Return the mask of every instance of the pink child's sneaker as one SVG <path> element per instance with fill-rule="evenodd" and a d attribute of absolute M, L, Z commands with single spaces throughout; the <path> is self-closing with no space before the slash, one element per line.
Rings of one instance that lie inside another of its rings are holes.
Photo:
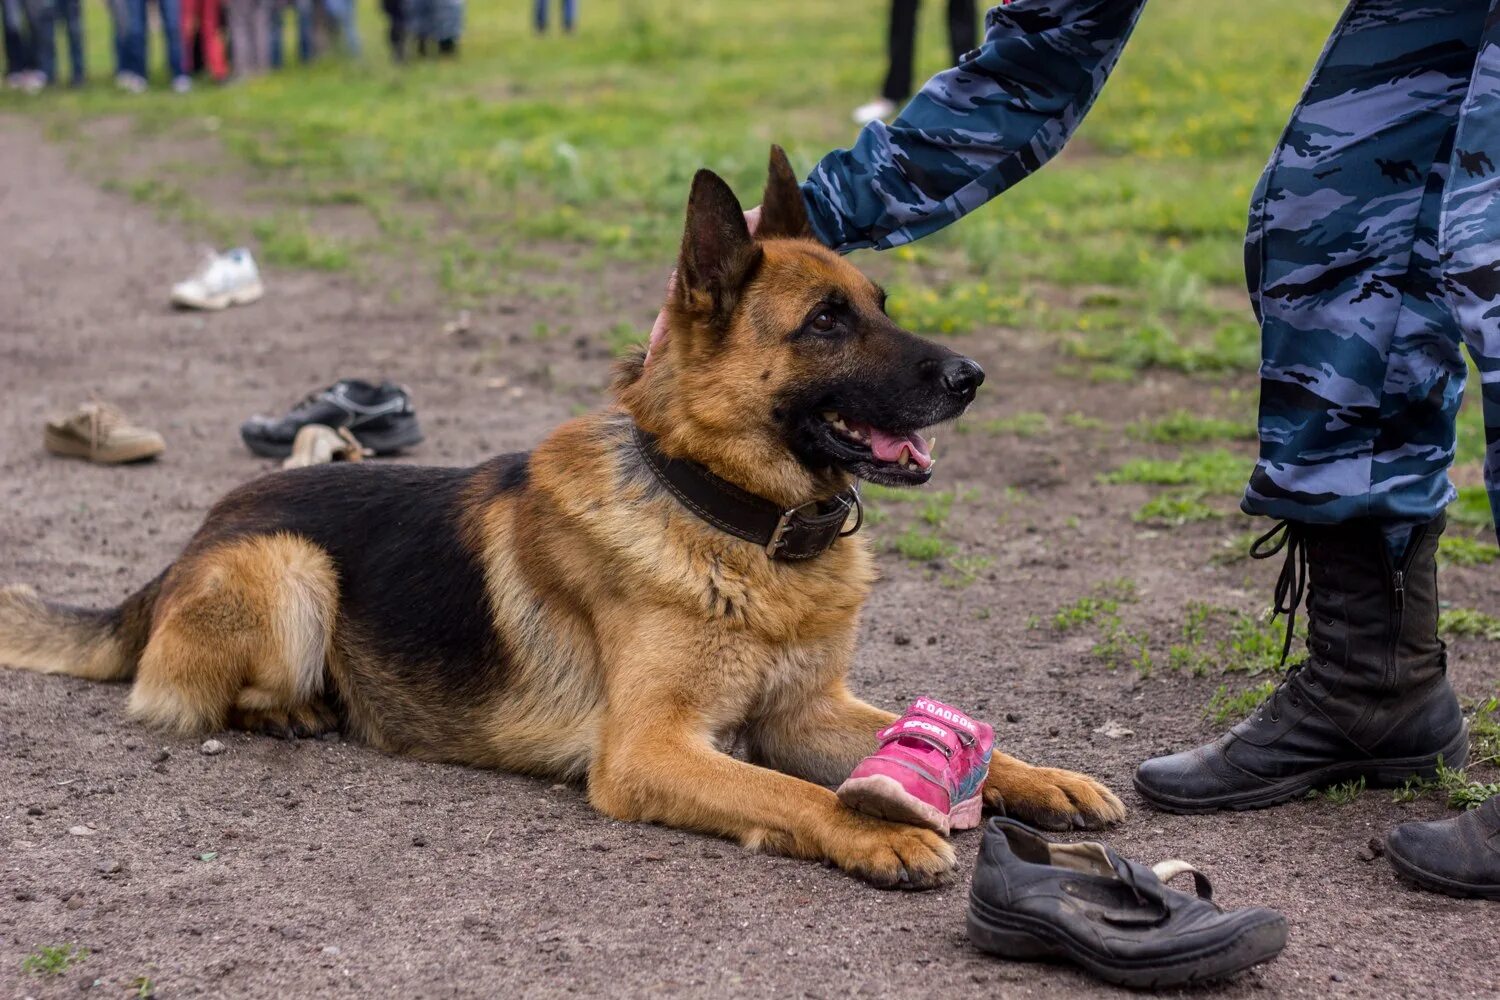
<path fill-rule="evenodd" d="M 860 763 L 836 792 L 847 807 L 879 817 L 929 828 L 943 834 L 977 826 L 981 820 L 983 783 L 987 774 L 993 746 L 993 729 L 944 704 L 925 697 L 918 698 L 901 718 L 877 734 L 879 749 Z"/>

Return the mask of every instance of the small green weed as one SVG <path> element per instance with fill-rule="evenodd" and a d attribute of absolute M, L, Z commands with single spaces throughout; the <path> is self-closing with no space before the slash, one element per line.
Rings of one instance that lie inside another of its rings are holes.
<path fill-rule="evenodd" d="M 1016 414 L 1011 416 L 972 423 L 962 422 L 956 425 L 957 433 L 966 434 L 976 430 L 985 434 L 1000 435 L 1011 435 L 1025 439 L 1037 437 L 1047 433 L 1052 429 L 1052 421 L 1045 413 L 1031 411 Z"/>
<path fill-rule="evenodd" d="M 35 975 L 55 976 L 60 975 L 73 965 L 86 959 L 89 953 L 86 949 L 81 949 L 72 944 L 41 947 L 22 961 L 21 966 L 23 971 Z"/>
<path fill-rule="evenodd" d="M 1249 463 L 1244 457 L 1222 450 L 1189 453 L 1177 459 L 1136 459 L 1103 476 L 1103 481 L 1109 483 L 1135 483 L 1172 486 L 1192 486 L 1211 493 L 1231 494 L 1239 492 L 1246 479 Z"/>
<path fill-rule="evenodd" d="M 1472 809 L 1500 793 L 1500 782 L 1481 782 L 1468 780 L 1465 770 L 1449 768 L 1439 762 L 1434 780 L 1411 779 L 1393 792 L 1392 799 L 1396 802 L 1411 802 L 1428 793 L 1440 793 L 1445 795 L 1449 807 L 1456 809 Z"/>
<path fill-rule="evenodd" d="M 1332 785 L 1321 790 L 1309 793 L 1309 797 L 1320 797 L 1335 805 L 1344 806 L 1351 804 L 1366 790 L 1366 780 L 1363 776 L 1356 779 Z"/>
<path fill-rule="evenodd" d="M 1445 638 L 1470 637 L 1488 640 L 1500 640 L 1500 618 L 1472 609 L 1456 608 L 1440 612 L 1439 625 L 1439 634 Z"/>
<path fill-rule="evenodd" d="M 1206 709 L 1206 716 L 1217 725 L 1224 725 L 1246 717 L 1271 695 L 1277 685 L 1274 681 L 1266 681 L 1240 692 L 1231 692 L 1227 685 L 1220 685 L 1211 698 Z"/>
<path fill-rule="evenodd" d="M 621 357 L 644 345 L 650 331 L 644 331 L 629 322 L 621 321 L 613 325 L 605 334 L 605 342 L 614 357 Z"/>
<path fill-rule="evenodd" d="M 1458 488 L 1458 497 L 1446 510 L 1449 520 L 1455 524 L 1469 526 L 1479 529 L 1489 528 L 1492 524 L 1492 513 L 1487 493 L 1482 486 L 1467 486 Z"/>
<path fill-rule="evenodd" d="M 891 541 L 895 550 L 904 557 L 915 562 L 930 562 L 945 559 L 954 553 L 955 547 L 934 533 L 921 531 L 914 524 Z"/>
<path fill-rule="evenodd" d="M 1255 435 L 1253 423 L 1200 416 L 1186 410 L 1176 410 L 1165 417 L 1154 420 L 1140 420 L 1126 427 L 1126 431 L 1131 437 L 1141 440 L 1167 444 L 1186 444 L 1225 440 L 1253 439 Z"/>
<path fill-rule="evenodd" d="M 1500 697 L 1492 696 L 1477 706 L 1470 719 L 1470 742 L 1471 754 L 1470 763 L 1493 763 L 1500 762 L 1500 718 L 1496 718 L 1500 710 Z"/>
<path fill-rule="evenodd" d="M 1471 566 L 1490 564 L 1500 557 L 1500 548 L 1491 543 L 1479 541 L 1462 536 L 1444 536 L 1439 539 L 1438 560 L 1442 565 Z"/>
<path fill-rule="evenodd" d="M 994 563 L 993 557 L 980 554 L 953 556 L 948 562 L 955 572 L 942 578 L 943 586 L 954 587 L 966 587 L 974 583 L 976 579 Z"/>
<path fill-rule="evenodd" d="M 1198 491 L 1164 493 L 1147 501 L 1132 516 L 1133 522 L 1162 527 L 1176 527 L 1189 523 L 1213 519 L 1222 516 L 1220 512 L 1203 502 L 1203 493 Z"/>

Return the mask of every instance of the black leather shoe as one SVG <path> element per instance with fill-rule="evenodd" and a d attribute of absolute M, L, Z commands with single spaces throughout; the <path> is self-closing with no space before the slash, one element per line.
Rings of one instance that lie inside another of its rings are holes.
<path fill-rule="evenodd" d="M 1212 902 L 1209 880 L 1183 861 L 1167 861 L 1150 868 L 1121 858 L 1101 843 L 1054 843 L 1014 820 L 995 817 L 986 827 L 971 891 L 967 927 L 970 940 L 982 950 L 1013 960 L 1067 960 L 1110 983 L 1137 988 L 1164 988 L 1227 978 L 1277 956 L 1287 943 L 1286 918 L 1272 909 L 1255 907 L 1225 912 Z M 1163 883 L 1188 872 L 1194 877 L 1196 895 L 1177 891 Z"/>
<path fill-rule="evenodd" d="M 1388 834 L 1386 841 L 1387 854 L 1397 874 L 1424 888 L 1454 896 L 1500 899 L 1500 796 L 1494 796 L 1476 808 L 1452 818 L 1431 822 L 1416 822 L 1399 825 Z"/>
<path fill-rule="evenodd" d="M 1254 712 L 1214 743 L 1141 763 L 1133 780 L 1138 791 L 1153 807 L 1184 814 L 1262 808 L 1298 798 L 1316 788 L 1361 777 L 1373 785 L 1394 786 L 1414 778 L 1433 778 L 1440 763 L 1456 768 L 1467 762 L 1468 734 L 1459 703 L 1446 678 L 1446 649 L 1437 636 L 1436 548 L 1445 521 L 1441 517 L 1415 528 L 1399 565 L 1392 562 L 1381 528 L 1374 521 L 1320 527 L 1284 522 L 1257 542 L 1251 553 L 1261 559 L 1286 549 L 1286 559 L 1276 593 L 1276 611 L 1288 615 L 1288 648 L 1303 589 L 1307 589 L 1308 659 L 1290 668 L 1278 689 Z M 1264 548 L 1280 532 L 1280 541 Z"/>
<path fill-rule="evenodd" d="M 389 455 L 420 442 L 424 439 L 406 389 L 388 382 L 375 385 L 358 379 L 346 379 L 311 394 L 281 417 L 254 416 L 242 424 L 241 435 L 248 448 L 258 456 L 284 458 L 290 455 L 297 432 L 304 426 L 316 424 L 349 429 L 362 446 L 379 455 Z"/>

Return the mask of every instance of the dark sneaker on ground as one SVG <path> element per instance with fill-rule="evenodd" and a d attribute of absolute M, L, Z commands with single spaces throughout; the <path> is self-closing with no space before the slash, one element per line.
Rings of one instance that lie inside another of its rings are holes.
<path fill-rule="evenodd" d="M 996 817 L 987 824 L 971 889 L 967 927 L 970 940 L 982 950 L 1010 960 L 1060 960 L 1072 962 L 1108 983 L 1137 988 L 1168 988 L 1227 978 L 1278 956 L 1287 942 L 1288 924 L 1280 912 L 1259 907 L 1225 911 L 1212 902 L 1209 880 L 1186 862 L 1169 860 L 1150 868 L 1122 858 L 1100 843 L 1055 843 L 1014 820 Z M 1195 895 L 1171 889 L 1164 883 L 1181 874 L 1193 875 Z"/>
<path fill-rule="evenodd" d="M 281 417 L 253 416 L 241 426 L 241 436 L 248 448 L 257 455 L 272 458 L 286 458 L 291 454 L 298 431 L 304 426 L 318 424 L 334 428 L 348 428 L 363 447 L 378 455 L 389 455 L 421 442 L 423 438 L 407 390 L 388 382 L 375 385 L 358 379 L 346 379 L 311 394 Z"/>
<path fill-rule="evenodd" d="M 1388 834 L 1386 842 L 1387 853 L 1396 872 L 1421 887 L 1454 896 L 1500 900 L 1500 796 L 1493 796 L 1475 809 L 1445 820 L 1407 823 L 1397 826 Z"/>

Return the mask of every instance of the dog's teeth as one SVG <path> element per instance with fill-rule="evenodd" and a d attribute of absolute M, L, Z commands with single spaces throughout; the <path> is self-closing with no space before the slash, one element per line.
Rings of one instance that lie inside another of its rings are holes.
<path fill-rule="evenodd" d="M 835 422 L 839 420 L 839 415 L 834 411 L 824 411 L 822 414 L 823 419 L 831 423 Z"/>
<path fill-rule="evenodd" d="M 934 435 L 928 442 L 928 453 L 930 457 L 933 454 L 936 448 L 937 440 Z"/>

